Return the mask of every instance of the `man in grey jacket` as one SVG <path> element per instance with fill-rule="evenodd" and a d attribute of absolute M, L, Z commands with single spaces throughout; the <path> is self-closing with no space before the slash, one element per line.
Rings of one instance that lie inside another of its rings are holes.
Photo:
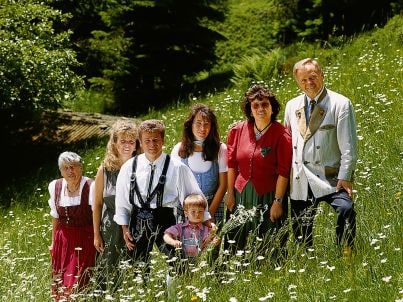
<path fill-rule="evenodd" d="M 308 58 L 295 63 L 293 71 L 295 80 L 304 93 L 288 102 L 285 109 L 285 126 L 291 130 L 292 134 L 293 157 L 290 183 L 291 210 L 295 237 L 305 243 L 308 250 L 312 245 L 312 230 L 313 222 L 319 202 L 324 201 L 331 205 L 337 214 L 336 236 L 338 245 L 345 248 L 345 252 L 351 255 L 354 242 L 356 215 L 354 209 L 352 185 L 353 175 L 357 159 L 357 143 L 355 113 L 351 101 L 342 95 L 328 89 L 323 85 L 324 75 L 322 69 L 316 60 Z"/>

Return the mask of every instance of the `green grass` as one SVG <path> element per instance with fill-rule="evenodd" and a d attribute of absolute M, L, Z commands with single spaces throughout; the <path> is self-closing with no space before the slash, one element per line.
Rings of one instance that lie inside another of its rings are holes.
<path fill-rule="evenodd" d="M 270 254 L 261 254 L 252 248 L 246 255 L 232 258 L 218 273 L 208 266 L 199 265 L 191 275 L 178 278 L 175 301 L 403 301 L 403 211 L 401 195 L 402 187 L 402 160 L 403 150 L 402 127 L 403 61 L 401 47 L 403 40 L 403 21 L 400 16 L 391 21 L 385 29 L 362 35 L 339 50 L 331 49 L 332 57 L 325 50 L 317 51 L 318 59 L 328 62 L 325 67 L 325 80 L 327 87 L 351 98 L 356 110 L 359 141 L 359 159 L 356 172 L 354 189 L 357 214 L 356 254 L 352 261 L 345 261 L 337 255 L 335 247 L 335 213 L 326 204 L 322 205 L 315 222 L 314 239 L 315 258 L 311 258 L 291 242 L 289 259 L 279 266 L 273 265 L 268 261 Z M 49 215 L 47 184 L 58 175 L 55 161 L 54 166 L 41 169 L 36 176 L 24 181 L 16 190 L 10 207 L 0 209 L 0 296 L 2 301 L 50 301 L 50 258 L 48 250 L 51 237 L 51 219 Z M 188 102 L 181 101 L 160 111 L 152 111 L 142 118 L 158 118 L 164 121 L 167 129 L 165 151 L 169 152 L 175 143 L 180 139 L 183 122 L 191 105 L 196 102 L 206 103 L 214 109 L 219 119 L 222 140 L 226 141 L 227 129 L 233 122 L 244 119 L 241 112 L 240 103 L 244 92 L 235 87 Z M 157 252 L 153 257 L 153 266 L 150 281 L 146 287 L 139 284 L 130 265 L 123 266 L 125 277 L 120 290 L 107 298 L 112 301 L 168 301 L 165 292 L 165 280 L 166 264 L 162 256 Z M 284 108 L 286 101 L 300 93 L 291 76 L 264 80 L 276 94 Z M 97 147 L 78 150 L 85 160 L 85 174 L 93 177 L 104 153 L 106 141 Z M 80 301 L 93 301 L 95 293 L 84 293 L 79 297 Z"/>

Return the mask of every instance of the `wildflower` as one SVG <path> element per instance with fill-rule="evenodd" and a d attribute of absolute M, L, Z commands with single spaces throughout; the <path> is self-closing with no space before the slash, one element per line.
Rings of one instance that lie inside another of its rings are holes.
<path fill-rule="evenodd" d="M 237 302 L 237 299 L 234 297 L 230 297 L 229 302 Z"/>
<path fill-rule="evenodd" d="M 231 214 L 229 220 L 225 223 L 221 229 L 219 236 L 220 237 L 232 230 L 240 226 L 248 221 L 252 221 L 253 218 L 256 214 L 256 206 L 251 209 L 247 210 L 244 206 L 240 205 L 239 205 L 235 212 Z"/>
<path fill-rule="evenodd" d="M 268 299 L 270 299 L 274 297 L 274 293 L 273 292 L 269 292 L 265 297 L 261 297 L 260 296 L 259 301 L 264 301 Z"/>
<path fill-rule="evenodd" d="M 387 262 L 387 258 L 383 258 L 385 259 L 381 259 L 381 263 L 386 263 Z"/>
<path fill-rule="evenodd" d="M 293 289 L 297 288 L 297 285 L 291 284 L 288 286 L 288 291 L 292 290 Z"/>
<path fill-rule="evenodd" d="M 342 291 L 345 293 L 347 293 L 351 291 L 351 288 L 349 288 Z"/>
<path fill-rule="evenodd" d="M 372 239 L 370 245 L 373 245 L 379 241 L 378 239 Z"/>
<path fill-rule="evenodd" d="M 385 276 L 387 277 L 383 277 L 382 280 L 382 281 L 387 282 L 389 282 L 391 280 L 392 276 Z"/>
<path fill-rule="evenodd" d="M 335 266 L 327 266 L 327 268 L 330 272 L 331 271 L 335 270 Z"/>

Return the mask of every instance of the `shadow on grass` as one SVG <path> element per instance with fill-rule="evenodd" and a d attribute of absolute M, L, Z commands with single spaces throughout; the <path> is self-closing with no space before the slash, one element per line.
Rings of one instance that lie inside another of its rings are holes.
<path fill-rule="evenodd" d="M 67 150 L 79 153 L 80 155 L 87 150 L 105 142 L 105 138 L 96 137 L 67 144 L 63 143 L 63 137 L 58 137 L 57 140 L 49 140 L 48 137 L 55 137 L 60 121 L 55 118 L 45 123 L 41 120 L 41 115 L 37 113 L 21 112 L 16 114 L 2 111 L 0 114 L 0 131 L 3 142 L 2 145 L 2 173 L 0 175 L 0 207 L 8 207 L 15 199 L 16 194 L 31 189 L 30 187 L 41 181 L 48 182 L 52 179 L 60 177 L 57 164 L 57 160 L 60 153 Z M 36 139 L 42 131 L 47 133 L 40 139 Z"/>

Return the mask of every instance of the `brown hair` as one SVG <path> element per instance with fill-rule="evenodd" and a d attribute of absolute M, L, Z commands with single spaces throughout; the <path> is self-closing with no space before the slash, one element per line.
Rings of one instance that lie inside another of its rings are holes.
<path fill-rule="evenodd" d="M 218 159 L 218 155 L 220 147 L 220 138 L 218 130 L 218 124 L 217 119 L 214 113 L 207 105 L 201 104 L 196 104 L 191 108 L 190 112 L 183 125 L 181 144 L 178 153 L 181 158 L 186 158 L 193 154 L 194 150 L 194 142 L 195 138 L 192 129 L 193 122 L 197 114 L 201 114 L 203 118 L 209 121 L 211 126 L 210 131 L 208 135 L 203 143 L 202 149 L 203 159 L 207 161 L 213 161 Z"/>
<path fill-rule="evenodd" d="M 242 110 L 249 122 L 254 122 L 254 118 L 252 115 L 251 106 L 251 102 L 257 99 L 257 100 L 261 101 L 266 99 L 271 103 L 272 111 L 271 122 L 275 122 L 278 114 L 281 110 L 281 106 L 274 93 L 264 86 L 260 85 L 254 85 L 248 89 L 245 94 L 242 105 Z"/>
<path fill-rule="evenodd" d="M 188 210 L 190 206 L 200 207 L 205 208 L 207 207 L 207 201 L 202 195 L 198 194 L 191 194 L 187 196 L 183 202 L 183 210 L 186 211 Z"/>
<path fill-rule="evenodd" d="M 165 132 L 165 126 L 161 120 L 153 119 L 149 119 L 151 120 L 146 120 L 140 123 L 139 127 L 138 128 L 138 134 L 140 141 L 142 137 L 142 133 L 147 132 L 151 133 L 156 132 L 160 134 L 162 138 L 164 138 Z"/>

